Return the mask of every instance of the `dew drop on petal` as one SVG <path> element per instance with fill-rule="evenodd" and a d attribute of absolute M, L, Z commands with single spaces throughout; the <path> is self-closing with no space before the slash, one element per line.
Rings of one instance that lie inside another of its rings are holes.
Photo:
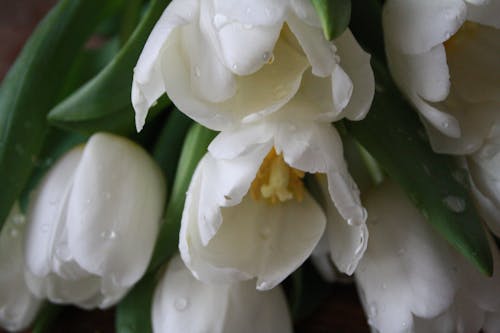
<path fill-rule="evenodd" d="M 219 30 L 228 22 L 228 18 L 225 15 L 221 14 L 218 13 L 217 15 L 216 13 L 213 19 L 213 23 L 216 29 Z"/>
<path fill-rule="evenodd" d="M 15 225 L 22 225 L 24 224 L 26 219 L 24 215 L 22 214 L 18 214 L 14 216 L 12 220 Z"/>
<path fill-rule="evenodd" d="M 261 290 L 265 290 L 269 289 L 269 284 L 267 282 L 263 281 L 259 283 L 258 282 L 257 289 Z"/>
<path fill-rule="evenodd" d="M 253 28 L 254 26 L 251 24 L 244 24 L 243 27 L 244 29 L 249 30 Z"/>
<path fill-rule="evenodd" d="M 195 77 L 198 77 L 198 79 L 201 75 L 200 67 L 199 66 L 195 66 L 194 69 L 194 73 Z"/>
<path fill-rule="evenodd" d="M 10 232 L 10 236 L 13 238 L 17 238 L 19 235 L 19 230 L 18 230 L 15 228 L 11 228 Z"/>
<path fill-rule="evenodd" d="M 64 261 L 67 261 L 71 259 L 71 253 L 67 243 L 61 243 L 57 245 L 55 255 L 60 259 Z"/>
<path fill-rule="evenodd" d="M 174 306 L 177 311 L 184 311 L 188 308 L 189 304 L 189 300 L 188 299 L 183 297 L 179 297 L 174 300 Z"/>
<path fill-rule="evenodd" d="M 443 202 L 446 207 L 452 211 L 456 213 L 460 213 L 464 211 L 466 207 L 466 205 L 464 199 L 456 196 L 449 195 L 443 199 Z"/>
<path fill-rule="evenodd" d="M 112 240 L 116 238 L 117 237 L 117 233 L 113 230 L 109 231 L 105 231 L 101 232 L 101 237 L 108 240 Z"/>
<path fill-rule="evenodd" d="M 441 123 L 441 126 L 446 129 L 449 127 L 449 122 L 445 121 Z"/>

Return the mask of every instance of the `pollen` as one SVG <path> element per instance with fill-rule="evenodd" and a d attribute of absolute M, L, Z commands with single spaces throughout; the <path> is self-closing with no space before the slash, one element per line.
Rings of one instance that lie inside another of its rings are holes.
<path fill-rule="evenodd" d="M 481 25 L 477 23 L 469 21 L 466 21 L 454 35 L 446 41 L 444 43 L 445 48 L 447 52 L 452 52 L 462 45 L 462 44 L 467 42 L 467 40 L 474 39 L 475 35 L 479 32 Z"/>
<path fill-rule="evenodd" d="M 291 167 L 285 163 L 282 154 L 277 154 L 274 147 L 265 158 L 254 180 L 251 185 L 250 192 L 253 199 L 257 201 L 262 200 L 266 201 L 271 204 L 274 204 L 294 199 L 298 202 L 303 201 L 304 186 L 303 182 L 304 172 Z"/>

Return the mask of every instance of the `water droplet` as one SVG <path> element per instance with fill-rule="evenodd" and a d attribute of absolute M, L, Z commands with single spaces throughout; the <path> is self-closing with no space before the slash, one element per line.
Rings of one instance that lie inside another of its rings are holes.
<path fill-rule="evenodd" d="M 264 62 L 268 64 L 272 64 L 274 62 L 275 58 L 274 54 L 271 52 L 264 52 L 262 58 Z"/>
<path fill-rule="evenodd" d="M 403 328 L 406 328 L 407 327 L 407 323 L 406 322 L 402 322 L 402 324 L 401 324 Z"/>
<path fill-rule="evenodd" d="M 69 261 L 71 258 L 71 253 L 67 243 L 60 243 L 57 247 L 55 253 L 57 257 L 63 261 Z"/>
<path fill-rule="evenodd" d="M 88 205 L 92 204 L 91 203 L 91 199 L 89 198 L 85 200 L 85 203 Z"/>
<path fill-rule="evenodd" d="M 447 208 L 456 213 L 460 213 L 464 211 L 466 207 L 466 203 L 465 203 L 464 199 L 459 197 L 450 195 L 451 196 L 444 197 L 443 202 Z"/>
<path fill-rule="evenodd" d="M 214 18 L 213 19 L 213 23 L 216 29 L 219 30 L 228 22 L 228 18 L 225 15 L 221 14 L 215 14 Z"/>
<path fill-rule="evenodd" d="M 244 24 L 243 27 L 244 29 L 249 30 L 253 28 L 254 27 L 253 24 Z"/>
<path fill-rule="evenodd" d="M 224 199 L 230 201 L 228 200 L 232 200 L 232 197 L 228 195 L 224 195 Z"/>
<path fill-rule="evenodd" d="M 201 75 L 200 67 L 199 66 L 195 66 L 194 69 L 194 73 L 195 77 L 200 77 Z"/>
<path fill-rule="evenodd" d="M 387 289 L 387 286 L 384 282 L 381 286 L 382 289 L 385 290 Z"/>
<path fill-rule="evenodd" d="M 371 318 L 375 318 L 378 314 L 378 311 L 377 307 L 375 303 L 371 303 L 373 304 L 370 304 L 369 309 L 369 315 Z"/>
<path fill-rule="evenodd" d="M 13 224 L 18 225 L 22 225 L 24 224 L 26 219 L 24 215 L 22 214 L 18 214 L 14 216 L 12 220 Z"/>
<path fill-rule="evenodd" d="M 466 169 L 462 168 L 455 170 L 452 174 L 452 176 L 456 182 L 462 185 L 463 186 L 467 187 L 469 186 L 468 179 L 468 174 Z"/>
<path fill-rule="evenodd" d="M 258 282 L 257 289 L 261 290 L 265 290 L 269 289 L 269 283 L 268 283 L 264 281 L 259 283 Z"/>
<path fill-rule="evenodd" d="M 441 123 L 441 126 L 446 129 L 449 127 L 449 122 L 447 121 L 445 121 Z"/>
<path fill-rule="evenodd" d="M 250 7 L 247 7 L 245 10 L 246 15 L 250 15 L 252 11 Z"/>
<path fill-rule="evenodd" d="M 238 66 L 235 62 L 232 66 L 232 68 L 235 72 L 238 68 Z"/>
<path fill-rule="evenodd" d="M 19 230 L 15 228 L 11 228 L 10 232 L 10 236 L 13 238 L 17 238 L 19 235 Z"/>
<path fill-rule="evenodd" d="M 186 298 L 182 297 L 180 298 L 176 298 L 174 301 L 174 305 L 175 309 L 179 311 L 183 311 L 187 309 L 189 305 L 189 300 Z"/>
<path fill-rule="evenodd" d="M 101 233 L 101 237 L 106 239 L 111 240 L 115 239 L 117 237 L 117 233 L 113 230 L 109 231 L 104 231 Z"/>
<path fill-rule="evenodd" d="M 365 243 L 364 241 L 364 237 L 362 235 L 359 240 L 358 246 L 356 248 L 354 254 L 354 255 L 358 256 L 357 255 L 361 254 L 362 250 L 363 251 Z"/>
<path fill-rule="evenodd" d="M 445 40 L 447 40 L 451 38 L 452 34 L 450 32 L 446 32 L 445 35 Z"/>

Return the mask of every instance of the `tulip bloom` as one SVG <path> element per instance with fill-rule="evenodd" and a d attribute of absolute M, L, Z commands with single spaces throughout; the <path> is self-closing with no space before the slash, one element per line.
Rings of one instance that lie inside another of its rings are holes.
<path fill-rule="evenodd" d="M 387 54 L 391 71 L 399 86 L 417 108 L 424 120 L 434 149 L 438 152 L 457 154 L 468 154 L 478 149 L 489 134 L 493 123 L 499 120 L 500 94 L 500 62 L 498 58 L 500 51 L 500 7 L 499 1 L 467 0 L 388 0 L 384 7 L 383 20 Z"/>
<path fill-rule="evenodd" d="M 498 332 L 500 327 L 492 320 L 500 316 L 500 257 L 497 249 L 493 248 L 495 267 L 494 275 L 491 279 L 483 275 L 434 232 L 421 214 L 406 197 L 403 191 L 392 184 L 386 183 L 377 189 L 366 194 L 365 204 L 369 214 L 368 225 L 371 239 L 355 273 L 363 304 L 371 325 L 380 333 L 426 332 L 478 332 L 482 328 L 487 332 Z"/>
<path fill-rule="evenodd" d="M 348 29 L 332 43 L 324 39 L 317 15 L 309 0 L 259 0 L 234 2 L 230 0 L 174 0 L 167 8 L 153 30 L 143 50 L 135 69 L 132 91 L 132 100 L 136 113 L 136 124 L 138 131 L 142 128 L 149 108 L 165 91 L 180 110 L 206 127 L 216 130 L 227 130 L 238 126 L 242 123 L 250 123 L 279 110 L 298 94 L 302 95 L 303 113 L 327 123 L 345 117 L 356 121 L 364 117 L 373 98 L 374 80 L 368 56 L 359 46 Z"/>
<path fill-rule="evenodd" d="M 24 247 L 25 217 L 21 213 L 18 206 L 16 204 L 10 213 L 2 229 L 0 236 L 0 326 L 10 331 L 19 331 L 24 329 L 31 323 L 38 311 L 41 301 L 32 294 L 28 288 L 24 276 L 25 267 L 24 252 Z"/>
<path fill-rule="evenodd" d="M 209 285 L 196 280 L 184 265 L 181 259 L 177 256 L 169 263 L 168 267 L 155 291 L 152 309 L 152 317 L 153 329 L 154 333 L 183 332 L 197 333 L 210 332 L 217 333 L 232 332 L 251 333 L 255 332 L 264 333 L 278 332 L 283 333 L 292 332 L 291 320 L 284 295 L 280 287 L 264 292 L 256 291 L 251 282 Z"/>
<path fill-rule="evenodd" d="M 150 258 L 157 234 L 165 198 L 165 183 L 161 171 L 149 155 L 141 148 L 127 139 L 108 134 L 94 134 L 84 147 L 77 147 L 63 156 L 42 180 L 33 198 L 28 217 L 28 228 L 26 248 L 27 264 L 29 269 L 30 287 L 35 294 L 57 303 L 71 303 L 86 308 L 99 307 L 104 308 L 116 303 L 143 274 Z"/>

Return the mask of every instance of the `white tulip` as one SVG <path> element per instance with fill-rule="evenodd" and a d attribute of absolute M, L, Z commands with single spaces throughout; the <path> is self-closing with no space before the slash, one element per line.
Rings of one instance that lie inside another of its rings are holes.
<path fill-rule="evenodd" d="M 254 0 L 250 1 L 214 0 L 172 0 L 153 30 L 143 50 L 135 69 L 132 91 L 132 100 L 136 113 L 136 124 L 138 131 L 142 128 L 149 108 L 165 91 L 181 111 L 208 128 L 219 130 L 233 129 L 244 123 L 250 123 L 281 109 L 296 95 L 301 94 L 301 110 L 295 110 L 310 119 L 320 120 L 326 123 L 345 117 L 354 120 L 362 119 L 368 110 L 374 94 L 374 78 L 369 62 L 369 56 L 361 49 L 348 29 L 332 43 L 324 39 L 319 20 L 309 0 Z"/>
<path fill-rule="evenodd" d="M 457 154 L 468 154 L 478 149 L 489 134 L 494 123 L 500 119 L 499 109 L 500 105 L 500 60 L 500 0 L 390 0 L 384 5 L 383 20 L 387 55 L 391 71 L 399 86 L 423 116 L 433 148 L 438 152 Z"/>
<path fill-rule="evenodd" d="M 0 237 L 0 326 L 10 331 L 19 331 L 24 329 L 31 323 L 38 311 L 41 301 L 32 294 L 29 289 L 24 278 L 25 265 L 24 254 L 24 247 L 25 217 L 21 213 L 17 204 L 13 208 L 4 224 Z"/>
<path fill-rule="evenodd" d="M 280 287 L 264 292 L 256 291 L 252 282 L 213 285 L 205 284 L 195 279 L 184 265 L 181 259 L 177 256 L 169 263 L 168 267 L 155 291 L 152 309 L 153 332 L 158 333 L 178 332 L 193 333 L 202 333 L 206 332 L 217 333 L 256 333 L 285 333 L 292 332 L 291 320 L 284 295 Z"/>
<path fill-rule="evenodd" d="M 497 249 L 492 247 L 495 263 L 495 272 L 492 278 L 486 277 L 435 233 L 421 214 L 412 204 L 401 189 L 392 184 L 386 183 L 374 191 L 367 193 L 365 203 L 369 215 L 368 224 L 370 239 L 367 250 L 360 262 L 355 274 L 363 304 L 368 316 L 370 325 L 380 333 L 413 332 L 429 333 L 478 332 L 482 328 L 486 329 L 494 327 L 494 319 L 500 315 L 500 257 Z M 486 332 L 498 332 L 498 329 Z"/>
<path fill-rule="evenodd" d="M 161 171 L 149 155 L 141 148 L 127 139 L 108 134 L 94 134 L 84 147 L 78 147 L 64 155 L 42 180 L 33 198 L 28 217 L 26 252 L 30 288 L 36 294 L 57 303 L 71 303 L 86 308 L 99 307 L 104 308 L 116 303 L 143 274 L 149 262 L 157 234 L 165 198 L 165 182 Z"/>
<path fill-rule="evenodd" d="M 366 213 L 360 202 L 358 189 L 349 174 L 344 160 L 340 138 L 332 126 L 305 118 L 300 112 L 302 106 L 299 99 L 294 99 L 281 110 L 260 120 L 235 129 L 221 132 L 209 146 L 209 151 L 200 162 L 194 174 L 188 191 L 182 219 L 179 246 L 182 257 L 187 265 L 199 279 L 204 281 L 237 280 L 257 278 L 257 288 L 263 290 L 273 288 L 298 267 L 309 256 L 323 234 L 326 221 L 325 213 L 304 187 L 302 178 L 306 172 L 326 174 L 328 184 L 325 193 L 328 201 L 333 201 L 341 215 L 350 222 L 333 230 L 348 249 L 358 248 L 359 238 L 366 242 L 366 237 L 362 237 Z M 352 274 L 363 248 L 353 256 L 352 252 L 346 251 L 339 255 L 344 261 L 338 268 Z M 344 231 L 355 229 L 349 237 Z"/>
<path fill-rule="evenodd" d="M 500 236 L 500 143 L 500 123 L 496 123 L 491 134 L 486 140 L 482 147 L 478 151 L 473 154 L 466 156 L 467 166 L 472 182 L 472 192 L 478 204 L 479 210 L 491 230 L 498 236 Z"/>

